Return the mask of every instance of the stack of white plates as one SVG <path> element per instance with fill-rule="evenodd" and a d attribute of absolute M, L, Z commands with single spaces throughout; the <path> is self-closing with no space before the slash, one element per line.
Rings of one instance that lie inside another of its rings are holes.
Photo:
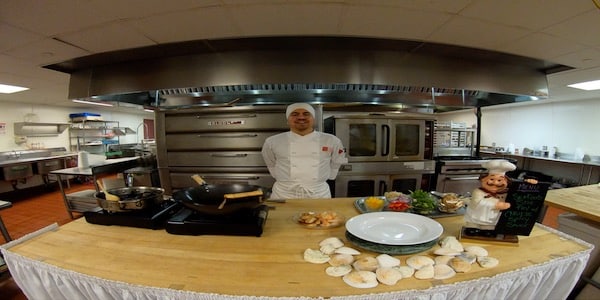
<path fill-rule="evenodd" d="M 355 245 L 364 249 L 380 253 L 395 255 L 401 255 L 421 252 L 429 249 L 435 245 L 443 232 L 443 228 L 441 224 L 433 219 L 423 216 L 411 213 L 391 212 L 375 212 L 355 216 L 346 222 L 346 238 Z"/>

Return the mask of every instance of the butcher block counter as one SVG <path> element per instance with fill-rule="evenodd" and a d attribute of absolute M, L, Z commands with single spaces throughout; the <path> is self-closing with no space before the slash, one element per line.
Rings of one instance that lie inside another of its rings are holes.
<path fill-rule="evenodd" d="M 548 206 L 555 207 L 570 212 L 574 213 L 584 218 L 592 220 L 596 222 L 600 222 L 600 184 L 592 184 L 594 185 L 589 185 L 560 189 L 549 190 L 545 199 L 545 204 Z"/>
<path fill-rule="evenodd" d="M 321 230 L 304 228 L 293 221 L 295 215 L 302 212 L 332 210 L 339 212 L 348 219 L 357 214 L 351 198 L 288 200 L 284 203 L 267 203 L 275 208 L 270 209 L 262 237 L 172 235 L 163 230 L 157 230 L 88 224 L 83 217 L 60 227 L 54 225 L 2 246 L 2 251 L 15 280 L 30 299 L 248 299 L 309 298 L 395 299 L 402 298 L 439 299 L 548 299 L 565 299 L 588 260 L 592 245 L 538 224 L 529 236 L 521 236 L 518 245 L 478 244 L 485 247 L 491 256 L 499 259 L 500 264 L 494 268 L 484 269 L 475 264 L 471 271 L 443 280 L 418 280 L 413 277 L 400 280 L 395 286 L 379 284 L 376 288 L 362 289 L 350 287 L 339 278 L 327 276 L 324 270 L 329 264 L 312 264 L 303 260 L 303 251 L 308 248 L 319 249 L 318 243 L 327 237 L 338 237 L 344 240 L 345 227 Z M 436 218 L 444 227 L 442 237 L 450 235 L 457 236 L 463 221 L 462 216 Z M 362 256 L 379 254 L 360 249 L 347 241 L 346 245 L 361 250 Z M 396 256 L 406 265 L 406 258 L 416 254 Z M 432 256 L 433 248 L 420 254 Z"/>

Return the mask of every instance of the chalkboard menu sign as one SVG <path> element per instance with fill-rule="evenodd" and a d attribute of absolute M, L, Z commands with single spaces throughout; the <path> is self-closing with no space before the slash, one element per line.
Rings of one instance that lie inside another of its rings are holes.
<path fill-rule="evenodd" d="M 514 180 L 509 185 L 509 190 L 507 194 L 506 202 L 511 204 L 510 208 L 502 211 L 500 218 L 495 228 L 496 233 L 503 234 L 522 235 L 529 236 L 536 221 L 543 207 L 545 199 L 550 183 L 544 182 L 539 182 L 535 185 L 524 181 Z"/>

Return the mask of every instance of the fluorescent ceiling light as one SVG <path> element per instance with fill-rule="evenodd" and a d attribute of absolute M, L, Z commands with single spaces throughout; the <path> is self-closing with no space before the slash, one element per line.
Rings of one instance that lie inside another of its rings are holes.
<path fill-rule="evenodd" d="M 81 100 L 79 100 L 75 99 L 71 101 L 73 102 L 87 104 L 103 106 L 107 106 L 111 107 L 114 105 L 109 103 L 96 102 Z"/>
<path fill-rule="evenodd" d="M 11 93 L 20 92 L 25 90 L 29 90 L 29 88 L 17 86 L 10 85 L 0 84 L 0 93 L 10 94 Z"/>
<path fill-rule="evenodd" d="M 591 91 L 592 90 L 600 90 L 600 80 L 593 80 L 595 81 L 590 81 L 577 83 L 569 85 L 567 86 L 574 88 Z"/>

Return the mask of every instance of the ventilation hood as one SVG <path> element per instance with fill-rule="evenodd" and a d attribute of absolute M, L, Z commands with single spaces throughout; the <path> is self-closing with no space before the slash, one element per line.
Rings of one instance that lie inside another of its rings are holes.
<path fill-rule="evenodd" d="M 198 106 L 251 105 L 284 104 L 302 101 L 336 108 L 367 107 L 379 107 L 436 112 L 543 99 L 548 97 L 546 75 L 569 67 L 512 55 L 467 48 L 421 42 L 363 38 L 325 37 L 272 37 L 194 41 L 106 53 L 81 58 L 45 67 L 71 74 L 69 98 L 96 101 L 123 102 L 155 107 L 170 108 Z"/>

